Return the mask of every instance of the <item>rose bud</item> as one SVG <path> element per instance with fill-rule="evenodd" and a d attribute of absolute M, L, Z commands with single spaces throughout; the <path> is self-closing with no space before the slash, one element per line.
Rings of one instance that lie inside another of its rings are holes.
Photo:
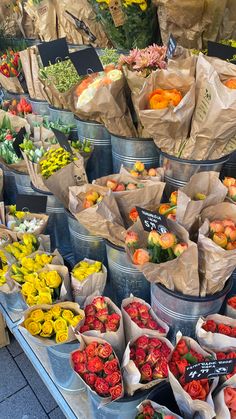
<path fill-rule="evenodd" d="M 140 304 L 138 310 L 141 317 L 143 314 L 145 319 L 149 318 L 149 309 L 145 304 Z"/>
<path fill-rule="evenodd" d="M 158 325 L 156 321 L 152 319 L 149 319 L 147 322 L 146 328 L 147 326 L 147 328 L 152 330 L 156 330 L 158 329 Z"/>
<path fill-rule="evenodd" d="M 97 330 L 102 332 L 102 331 L 104 327 L 103 323 L 99 320 L 97 319 L 96 318 L 93 324 L 93 330 Z"/>
<path fill-rule="evenodd" d="M 215 322 L 213 321 L 215 320 L 207 320 L 202 326 L 203 329 L 208 332 L 212 332 L 212 333 L 216 332 L 217 326 Z"/>
<path fill-rule="evenodd" d="M 151 417 L 152 419 L 152 417 L 155 413 L 155 411 L 149 402 L 148 405 L 147 403 L 144 407 L 143 405 L 143 412 L 142 410 L 143 415 L 147 415 L 147 417 Z M 164 419 L 166 418 L 166 414 L 164 417 Z"/>
<path fill-rule="evenodd" d="M 91 342 L 90 344 L 86 346 L 85 351 L 88 358 L 92 358 L 96 356 L 97 355 L 97 351 L 98 343 L 96 342 Z"/>
<path fill-rule="evenodd" d="M 89 360 L 88 360 L 87 364 L 87 368 L 89 372 L 96 373 L 103 371 L 103 363 L 99 357 L 97 356 L 95 356 L 95 357 Z"/>
<path fill-rule="evenodd" d="M 130 220 L 134 223 L 136 222 L 139 216 L 138 213 L 137 209 L 135 208 L 136 207 L 132 208 L 129 214 L 129 216 Z"/>
<path fill-rule="evenodd" d="M 145 168 L 144 163 L 140 162 L 142 161 L 137 161 L 136 163 L 135 161 L 134 167 L 133 165 L 134 170 L 140 173 L 144 171 Z"/>
<path fill-rule="evenodd" d="M 94 387 L 95 382 L 97 378 L 96 374 L 92 373 L 85 373 L 83 377 L 84 381 L 91 387 Z"/>
<path fill-rule="evenodd" d="M 138 317 L 138 309 L 134 306 L 130 304 L 128 306 L 124 307 L 124 310 L 127 312 L 131 319 L 134 319 Z"/>
<path fill-rule="evenodd" d="M 102 396 L 105 396 L 109 394 L 109 385 L 104 378 L 97 377 L 94 387 L 95 391 Z"/>
<path fill-rule="evenodd" d="M 161 348 L 162 355 L 165 357 L 168 357 L 170 355 L 171 351 L 171 350 L 165 342 L 163 342 Z"/>
<path fill-rule="evenodd" d="M 113 351 L 111 345 L 107 343 L 103 343 L 105 344 L 101 344 L 98 346 L 98 350 L 97 352 L 99 357 L 106 359 L 107 358 L 111 355 Z"/>
<path fill-rule="evenodd" d="M 236 181 L 234 178 L 230 177 L 225 177 L 224 182 L 223 180 L 223 184 L 227 187 L 229 187 L 235 185 Z"/>
<path fill-rule="evenodd" d="M 112 400 L 118 399 L 122 394 L 122 384 L 118 384 L 115 386 L 110 388 L 109 391 L 112 398 Z"/>
<path fill-rule="evenodd" d="M 119 326 L 117 324 L 110 321 L 107 322 L 105 328 L 106 326 L 106 331 L 115 332 L 117 331 Z"/>
<path fill-rule="evenodd" d="M 184 390 L 190 395 L 193 400 L 201 400 L 205 401 L 207 396 L 207 394 L 204 388 L 199 381 L 194 380 L 189 383 L 188 383 L 184 386 Z"/>
<path fill-rule="evenodd" d="M 215 243 L 219 246 L 223 248 L 226 248 L 227 244 L 227 238 L 225 234 L 223 233 L 214 233 L 213 238 L 214 243 Z"/>
<path fill-rule="evenodd" d="M 115 180 L 111 179 L 109 180 L 108 180 L 106 185 L 109 189 L 114 190 L 115 190 L 117 186 L 117 182 Z"/>
<path fill-rule="evenodd" d="M 139 238 L 137 234 L 137 233 L 130 231 L 126 233 L 125 243 L 128 247 L 132 247 L 136 248 L 138 246 L 138 242 Z"/>
<path fill-rule="evenodd" d="M 171 360 L 174 361 L 180 360 L 181 358 L 181 357 L 180 353 L 176 350 L 174 350 L 172 354 Z"/>
<path fill-rule="evenodd" d="M 234 296 L 232 297 L 227 300 L 227 304 L 236 309 L 236 296 Z"/>
<path fill-rule="evenodd" d="M 112 313 L 110 316 L 109 314 L 107 320 L 112 323 L 117 324 L 120 322 L 120 315 L 117 313 Z"/>
<path fill-rule="evenodd" d="M 136 356 L 136 352 L 134 348 L 132 348 L 134 347 L 130 348 L 130 359 L 133 360 L 134 360 Z"/>
<path fill-rule="evenodd" d="M 141 328 L 145 328 L 146 326 L 143 321 L 139 320 L 135 320 L 137 319 L 134 320 L 138 327 L 139 326 Z"/>
<path fill-rule="evenodd" d="M 77 351 L 72 354 L 72 360 L 74 364 L 79 363 L 85 363 L 86 361 L 86 353 L 83 351 Z"/>
<path fill-rule="evenodd" d="M 176 215 L 172 213 L 171 213 L 167 215 L 167 218 L 173 220 L 171 221 L 176 221 Z"/>
<path fill-rule="evenodd" d="M 118 192 L 125 191 L 125 189 L 126 189 L 124 184 L 123 183 L 119 183 L 115 189 L 114 188 L 113 192 Z"/>
<path fill-rule="evenodd" d="M 153 230 L 149 233 L 148 238 L 148 244 L 151 246 L 159 245 L 159 241 L 160 235 L 157 231 Z"/>
<path fill-rule="evenodd" d="M 118 371 L 119 368 L 118 361 L 117 359 L 114 359 L 110 361 L 106 361 L 104 365 L 104 373 L 107 375 L 109 375 L 116 371 Z"/>
<path fill-rule="evenodd" d="M 227 358 L 227 355 L 226 354 L 222 352 L 217 352 L 219 353 L 216 353 L 217 360 L 222 360 Z"/>
<path fill-rule="evenodd" d="M 228 190 L 228 194 L 231 199 L 236 202 L 236 185 L 234 186 L 230 186 Z"/>
<path fill-rule="evenodd" d="M 188 347 L 184 339 L 181 339 L 178 343 L 176 347 L 176 349 L 179 353 L 180 355 L 184 355 L 188 353 L 189 351 Z"/>
<path fill-rule="evenodd" d="M 224 231 L 224 227 L 222 221 L 218 220 L 215 220 L 211 222 L 209 226 L 211 234 L 212 233 L 223 233 Z"/>
<path fill-rule="evenodd" d="M 224 233 L 228 239 L 232 241 L 233 243 L 236 239 L 236 227 L 231 226 L 227 226 L 225 229 Z"/>
<path fill-rule="evenodd" d="M 179 257 L 182 253 L 188 249 L 188 245 L 185 243 L 179 243 L 175 245 L 173 249 L 174 255 L 177 257 Z"/>
<path fill-rule="evenodd" d="M 164 203 L 160 205 L 158 209 L 159 214 L 164 215 L 169 209 L 170 211 L 171 206 L 170 204 Z"/>
<path fill-rule="evenodd" d="M 153 371 L 153 379 L 155 379 L 164 378 L 168 376 L 168 364 L 166 360 L 164 359 L 162 359 L 156 366 Z"/>
<path fill-rule="evenodd" d="M 107 304 L 104 297 L 100 296 L 101 297 L 97 297 L 93 300 L 92 305 L 97 309 L 95 310 L 99 310 L 102 309 L 107 308 Z"/>
<path fill-rule="evenodd" d="M 168 249 L 174 246 L 176 242 L 176 238 L 174 234 L 172 233 L 164 233 L 160 235 L 159 243 L 163 250 L 164 249 Z"/>
<path fill-rule="evenodd" d="M 177 205 L 178 191 L 173 191 L 175 192 L 172 192 L 169 200 L 172 205 Z"/>
<path fill-rule="evenodd" d="M 232 327 L 231 330 L 231 335 L 232 337 L 236 337 L 236 327 Z"/>
<path fill-rule="evenodd" d="M 192 349 L 190 349 L 190 352 L 193 357 L 197 359 L 198 362 L 203 362 L 204 360 L 204 359 L 203 355 L 198 353 Z"/>
<path fill-rule="evenodd" d="M 226 250 L 235 250 L 236 248 L 236 242 L 228 242 L 226 248 Z"/>
<path fill-rule="evenodd" d="M 106 321 L 107 319 L 108 313 L 108 309 L 107 307 L 102 309 L 101 309 L 97 311 L 96 315 L 97 319 L 101 321 L 102 322 Z"/>
<path fill-rule="evenodd" d="M 230 219 L 224 219 L 226 220 L 222 220 L 222 225 L 223 223 L 224 228 L 228 226 L 230 226 L 235 227 L 235 223 Z"/>
<path fill-rule="evenodd" d="M 138 249 L 134 252 L 133 257 L 133 263 L 137 265 L 142 265 L 148 262 L 149 262 L 150 258 L 149 252 L 147 250 L 143 249 Z"/>
<path fill-rule="evenodd" d="M 91 326 L 89 325 L 93 326 L 94 322 L 96 319 L 94 316 L 87 316 L 85 319 L 85 324 Z"/>
<path fill-rule="evenodd" d="M 78 363 L 74 364 L 74 369 L 78 374 L 82 375 L 87 372 L 87 368 L 85 363 Z"/>
<path fill-rule="evenodd" d="M 135 359 L 138 365 L 140 365 L 144 364 L 146 356 L 146 352 L 141 348 L 137 348 L 136 351 L 135 355 Z"/>
<path fill-rule="evenodd" d="M 142 336 L 138 338 L 135 342 L 136 347 L 138 348 L 147 349 L 149 344 L 149 338 L 146 336 Z"/>
<path fill-rule="evenodd" d="M 91 304 L 90 304 L 86 306 L 84 310 L 85 311 L 85 315 L 86 317 L 91 316 L 95 316 L 96 312 L 95 307 Z"/>
<path fill-rule="evenodd" d="M 181 375 L 185 373 L 185 370 L 186 368 L 189 364 L 187 360 L 183 358 L 183 359 L 180 360 L 176 362 L 176 365 L 180 374 Z"/>
<path fill-rule="evenodd" d="M 170 361 L 169 364 L 169 368 L 172 373 L 175 377 L 179 375 L 179 371 L 178 370 L 175 362 L 174 361 Z"/>
<path fill-rule="evenodd" d="M 222 324 L 218 324 L 218 333 L 223 334 L 229 336 L 231 335 L 231 327 L 227 325 Z"/>
<path fill-rule="evenodd" d="M 110 386 L 114 386 L 120 382 L 121 382 L 121 375 L 119 371 L 115 371 L 117 372 L 114 372 L 106 377 L 105 379 L 108 383 Z"/>
<path fill-rule="evenodd" d="M 140 367 L 141 378 L 141 382 L 146 381 L 151 381 L 152 379 L 152 369 L 150 365 L 146 363 L 147 364 L 142 365 L 141 369 Z"/>

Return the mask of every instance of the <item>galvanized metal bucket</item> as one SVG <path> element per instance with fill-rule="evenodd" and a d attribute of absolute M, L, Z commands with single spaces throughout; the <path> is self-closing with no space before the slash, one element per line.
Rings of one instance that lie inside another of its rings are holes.
<path fill-rule="evenodd" d="M 49 105 L 49 121 L 54 122 L 61 122 L 62 124 L 69 125 L 76 125 L 74 116 L 72 112 L 71 111 L 62 109 L 56 108 L 51 105 Z"/>
<path fill-rule="evenodd" d="M 230 278 L 227 282 L 225 287 L 222 291 L 215 294 L 204 297 L 197 297 L 185 295 L 169 290 L 160 284 L 151 284 L 151 305 L 154 311 L 160 319 L 166 322 L 170 327 L 170 331 L 168 336 L 170 340 L 175 341 L 176 333 L 180 330 L 184 336 L 188 336 L 195 337 L 195 327 L 199 317 L 219 312 L 222 305 L 227 294 L 230 290 L 232 286 L 232 279 Z"/>
<path fill-rule="evenodd" d="M 43 115 L 41 116 L 48 115 L 49 113 L 49 105 L 47 101 L 43 101 L 35 99 L 33 99 L 29 98 L 29 101 L 32 107 L 32 112 L 38 115 Z"/>
<path fill-rule="evenodd" d="M 119 173 L 122 164 L 126 167 L 131 168 L 136 161 L 140 161 L 144 163 L 146 168 L 159 167 L 159 160 L 160 156 L 159 151 L 152 139 L 136 138 L 117 136 L 111 134 L 112 156 L 114 173 Z"/>
<path fill-rule="evenodd" d="M 101 261 L 105 265 L 107 265 L 106 248 L 104 239 L 90 234 L 88 230 L 84 228 L 74 216 L 67 210 L 65 210 L 67 216 L 70 236 L 71 246 L 75 262 L 77 263 L 85 258 Z"/>
<path fill-rule="evenodd" d="M 17 293 L 5 294 L 4 293 L 5 302 L 8 310 L 10 311 L 17 312 L 21 312 L 27 309 L 28 307 L 23 298 L 20 292 L 15 292 Z"/>
<path fill-rule="evenodd" d="M 52 370 L 52 374 L 55 382 L 59 387 L 70 392 L 74 392 L 85 391 L 85 387 L 82 381 L 78 376 L 72 369 L 70 363 L 70 353 L 75 350 L 79 348 L 79 341 L 74 341 L 76 342 L 72 342 L 55 346 L 47 347 L 47 351 L 50 364 Z"/>
<path fill-rule="evenodd" d="M 92 182 L 93 180 L 103 176 L 106 176 L 113 173 L 112 157 L 111 150 L 111 138 L 109 133 L 103 125 L 96 122 L 86 121 L 81 120 L 77 117 L 75 117 L 77 127 L 78 137 L 80 141 L 89 140 L 91 144 L 94 148 L 94 150 L 88 162 L 86 169 L 87 174 L 89 182 Z"/>
<path fill-rule="evenodd" d="M 227 295 L 227 299 L 233 296 L 234 295 L 236 295 L 236 269 L 235 269 L 232 274 L 231 276 L 232 282 L 232 287 L 229 291 Z"/>
<path fill-rule="evenodd" d="M 148 390 L 143 390 L 145 391 L 140 391 L 135 393 L 132 397 L 125 397 L 116 401 L 112 402 L 107 405 L 99 407 L 101 400 L 98 396 L 90 391 L 88 392 L 89 402 L 93 418 L 100 419 L 128 419 L 135 418 L 137 411 L 137 407 L 141 402 L 147 398 L 148 394 Z"/>
<path fill-rule="evenodd" d="M 224 164 L 221 175 L 223 177 L 235 177 L 236 179 L 236 150 L 231 156 L 228 161 Z"/>
<path fill-rule="evenodd" d="M 174 413 L 178 415 L 181 415 L 172 390 L 170 383 L 165 382 L 159 384 L 152 389 L 148 395 L 147 399 L 151 400 L 157 403 L 166 407 Z"/>
<path fill-rule="evenodd" d="M 114 302 L 118 305 L 120 305 L 123 299 L 129 297 L 131 293 L 136 297 L 142 298 L 149 303 L 150 299 L 150 284 L 139 270 L 132 265 L 124 249 L 111 243 L 106 240 L 106 245 L 108 264 L 109 280 L 110 278 L 112 297 Z"/>
<path fill-rule="evenodd" d="M 14 171 L 14 174 L 17 192 L 19 194 L 32 195 L 36 195 L 36 192 L 32 189 L 31 185 L 30 176 L 27 174 L 20 172 Z"/>
<path fill-rule="evenodd" d="M 16 99 L 18 101 L 23 98 L 27 100 L 28 102 L 29 100 L 29 95 L 26 93 L 16 93 L 5 90 L 7 89 L 2 88 L 3 93 L 4 95 L 3 100 L 11 100 Z"/>
<path fill-rule="evenodd" d="M 165 191 L 168 197 L 173 191 L 185 186 L 190 179 L 193 174 L 200 172 L 209 171 L 213 171 L 220 172 L 223 166 L 229 159 L 230 155 L 221 158 L 216 160 L 188 160 L 175 157 L 167 154 L 160 151 L 160 164 L 164 169 L 164 180 L 166 183 Z"/>
<path fill-rule="evenodd" d="M 11 171 L 4 166 L 1 166 L 1 167 L 3 171 L 4 191 L 3 190 L 4 197 L 4 201 L 6 205 L 15 204 L 16 200 L 17 191 L 16 187 L 15 178 L 15 173 L 12 171 Z"/>

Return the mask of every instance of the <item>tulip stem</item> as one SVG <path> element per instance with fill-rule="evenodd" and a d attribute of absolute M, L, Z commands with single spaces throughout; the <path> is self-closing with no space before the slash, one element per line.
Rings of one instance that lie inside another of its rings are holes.
<path fill-rule="evenodd" d="M 168 251 L 169 259 L 172 260 L 176 257 L 175 256 L 173 252 L 172 248 L 168 248 L 167 251 Z"/>
<path fill-rule="evenodd" d="M 177 208 L 177 205 L 173 206 L 163 213 L 162 215 L 164 215 L 164 216 L 169 214 L 169 212 L 170 214 L 172 210 Z"/>

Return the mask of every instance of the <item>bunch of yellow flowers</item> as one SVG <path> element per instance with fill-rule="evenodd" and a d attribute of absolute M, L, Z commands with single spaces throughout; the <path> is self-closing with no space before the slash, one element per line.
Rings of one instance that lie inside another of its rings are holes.
<path fill-rule="evenodd" d="M 60 147 L 56 149 L 52 149 L 45 153 L 45 154 L 43 158 L 44 159 L 39 162 L 42 176 L 46 179 L 48 179 L 52 174 L 66 166 L 72 162 L 76 160 L 78 160 L 78 158 L 74 156 Z"/>
<path fill-rule="evenodd" d="M 41 309 L 37 309 L 31 312 L 29 316 L 24 322 L 24 326 L 28 331 L 31 335 L 36 336 L 37 335 L 42 337 L 55 339 L 56 343 L 61 343 L 65 342 L 68 338 L 68 330 L 69 326 L 75 327 L 83 318 L 82 314 L 77 315 L 68 309 L 62 309 L 60 305 L 56 305 L 47 311 Z"/>
<path fill-rule="evenodd" d="M 78 280 L 82 282 L 83 281 L 90 275 L 96 273 L 101 272 L 102 270 L 102 263 L 98 261 L 97 261 L 93 263 L 89 263 L 85 261 L 81 261 L 80 263 L 76 265 L 72 271 L 72 275 Z"/>
<path fill-rule="evenodd" d="M 2 264 L 2 269 L 0 269 L 0 287 L 6 283 L 6 279 L 5 275 L 8 269 L 8 264 L 6 256 L 2 250 L 0 250 L 0 257 Z"/>
<path fill-rule="evenodd" d="M 33 273 L 36 273 L 41 270 L 44 266 L 51 263 L 53 258 L 53 255 L 41 254 L 37 254 L 33 257 L 23 257 L 20 262 L 21 263 L 11 265 L 11 276 L 16 282 L 21 283 L 28 282 L 32 282 L 32 277 L 34 277 Z"/>
<path fill-rule="evenodd" d="M 60 293 L 60 286 L 62 282 L 62 278 L 61 277 L 56 270 L 48 271 L 47 270 L 37 273 L 35 272 L 27 276 L 27 281 L 23 284 L 21 288 L 21 292 L 25 299 L 27 304 L 31 306 L 39 304 L 51 304 L 59 297 Z"/>
<path fill-rule="evenodd" d="M 27 234 L 23 234 L 22 240 L 19 242 L 14 242 L 5 246 L 4 247 L 4 251 L 5 250 L 12 255 L 18 260 L 20 260 L 24 257 L 29 255 L 36 251 L 38 249 L 39 245 L 37 238 L 32 234 L 31 234 L 25 233 Z"/>
<path fill-rule="evenodd" d="M 20 220 L 23 218 L 24 218 L 25 214 L 26 215 L 30 213 L 22 211 L 17 211 L 16 209 L 16 205 L 10 205 L 9 208 L 9 215 L 11 215 L 15 217 Z"/>

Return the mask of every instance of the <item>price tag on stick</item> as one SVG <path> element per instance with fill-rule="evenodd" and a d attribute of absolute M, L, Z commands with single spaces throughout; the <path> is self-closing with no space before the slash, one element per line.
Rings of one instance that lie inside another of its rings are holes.
<path fill-rule="evenodd" d="M 63 149 L 64 147 L 64 150 L 72 154 L 73 152 L 70 145 L 68 141 L 68 137 L 70 137 L 66 135 L 62 132 L 56 129 L 52 128 L 51 129 L 55 135 L 58 142 Z"/>
<path fill-rule="evenodd" d="M 231 359 L 215 360 L 203 362 L 191 365 L 186 367 L 185 374 L 185 382 L 189 382 L 193 380 L 199 380 L 207 378 L 209 379 L 223 375 L 226 375 L 232 373 L 236 364 L 236 357 Z"/>
<path fill-rule="evenodd" d="M 18 194 L 16 198 L 16 209 L 20 211 L 24 211 L 28 210 L 29 212 L 36 213 L 46 213 L 47 200 L 47 196 L 45 195 L 30 195 Z"/>
<path fill-rule="evenodd" d="M 66 38 L 62 38 L 48 42 L 45 42 L 41 44 L 38 45 L 38 48 L 41 59 L 44 67 L 46 67 L 59 61 L 65 61 L 69 56 L 69 51 L 68 46 L 66 40 Z"/>
<path fill-rule="evenodd" d="M 169 39 L 167 46 L 167 56 L 168 58 L 172 58 L 176 49 L 177 45 L 177 42 L 171 33 Z"/>
<path fill-rule="evenodd" d="M 18 146 L 23 143 L 24 138 L 26 134 L 26 130 L 25 127 L 22 127 L 17 134 L 14 141 L 13 142 L 13 147 L 18 157 L 22 157 L 21 150 L 22 149 Z"/>
<path fill-rule="evenodd" d="M 74 65 L 79 75 L 82 76 L 97 72 L 104 71 L 103 66 L 94 48 L 93 47 L 89 47 L 89 48 L 84 49 L 70 54 L 70 58 Z"/>
<path fill-rule="evenodd" d="M 165 217 L 161 215 L 151 211 L 138 207 L 136 207 L 137 210 L 143 227 L 145 231 L 150 231 L 155 230 L 160 234 L 162 234 L 168 232 L 168 226 Z"/>

